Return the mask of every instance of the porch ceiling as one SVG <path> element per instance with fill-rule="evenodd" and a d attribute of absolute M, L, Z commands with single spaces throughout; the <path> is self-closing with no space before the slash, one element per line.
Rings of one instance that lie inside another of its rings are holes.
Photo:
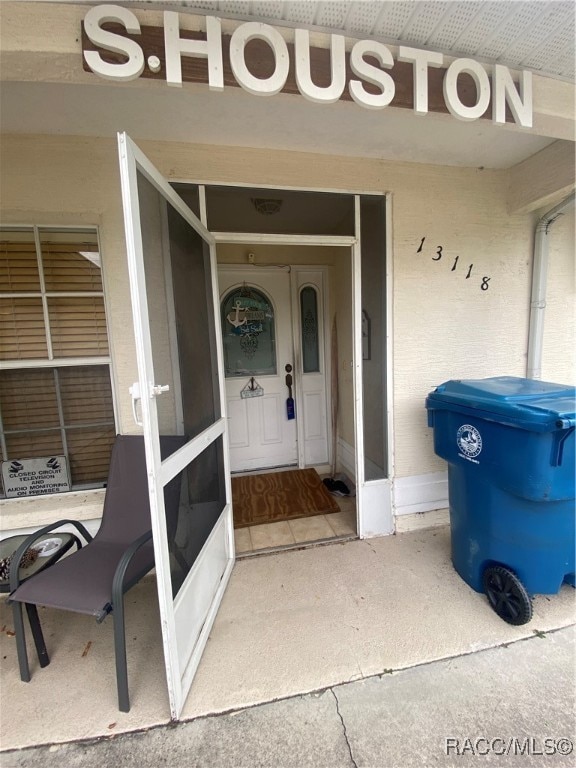
<path fill-rule="evenodd" d="M 228 89 L 225 99 L 196 86 L 186 86 L 184 90 L 168 88 L 132 88 L 128 84 L 104 85 L 95 79 L 94 86 L 41 83 L 3 83 L 1 91 L 0 130 L 4 133 L 52 134 L 114 137 L 117 131 L 126 131 L 136 140 L 159 140 L 284 150 L 468 167 L 509 168 L 552 143 L 552 139 L 493 126 L 487 119 L 467 124 L 431 113 L 417 120 L 410 110 L 390 110 L 385 113 L 359 109 L 356 104 L 341 102 L 329 105 L 315 105 L 297 96 L 283 95 L 275 97 L 273 110 L 268 99 L 256 98 L 239 89 Z"/>

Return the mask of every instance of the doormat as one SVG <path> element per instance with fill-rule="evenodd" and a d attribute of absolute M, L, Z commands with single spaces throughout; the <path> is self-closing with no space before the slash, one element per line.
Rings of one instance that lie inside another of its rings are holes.
<path fill-rule="evenodd" d="M 315 469 L 305 469 L 236 477 L 232 477 L 232 492 L 234 527 L 238 528 L 270 522 L 275 522 L 336 512 L 340 511 L 338 504 L 326 489 Z"/>

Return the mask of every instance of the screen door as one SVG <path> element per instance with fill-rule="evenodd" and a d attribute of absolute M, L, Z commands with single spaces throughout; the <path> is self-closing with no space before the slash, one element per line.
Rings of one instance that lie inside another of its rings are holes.
<path fill-rule="evenodd" d="M 231 506 L 221 337 L 219 320 L 214 238 L 126 134 L 118 134 L 118 140 L 133 319 L 139 379 L 131 388 L 134 417 L 144 434 L 159 599 L 167 680 L 172 718 L 179 717 L 235 561 Z"/>

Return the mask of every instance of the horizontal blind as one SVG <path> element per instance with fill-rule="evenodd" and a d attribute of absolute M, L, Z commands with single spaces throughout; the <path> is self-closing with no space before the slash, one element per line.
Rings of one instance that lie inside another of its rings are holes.
<path fill-rule="evenodd" d="M 115 436 L 115 427 L 111 426 L 92 429 L 77 429 L 67 430 L 67 437 L 70 471 L 73 484 L 103 483 L 107 480 L 112 446 Z"/>
<path fill-rule="evenodd" d="M 12 370 L 0 372 L 0 399 L 3 427 L 6 432 L 28 429 L 32 427 L 41 428 L 53 427 L 58 428 L 60 423 L 56 385 L 53 369 L 44 368 L 29 370 Z"/>
<path fill-rule="evenodd" d="M 2 240 L 0 244 L 0 293 L 7 292 L 40 292 L 40 279 L 35 244 L 33 234 L 29 233 L 30 242 L 21 242 L 13 243 Z"/>
<path fill-rule="evenodd" d="M 57 375 L 61 396 L 63 417 L 65 426 L 71 476 L 74 484 L 82 484 L 90 482 L 105 482 L 108 473 L 110 454 L 115 434 L 111 385 L 108 366 L 87 366 L 58 369 Z"/>
<path fill-rule="evenodd" d="M 108 365 L 54 369 L 50 368 L 0 371 L 0 405 L 9 459 L 23 459 L 62 454 L 64 447 L 61 431 L 64 431 L 68 454 L 72 485 L 106 481 L 111 448 L 115 433 L 112 394 Z"/>
<path fill-rule="evenodd" d="M 33 433 L 35 432 L 8 434 L 6 436 L 6 441 L 9 459 L 13 459 L 49 457 L 55 455 L 61 455 L 64 453 L 60 430 L 53 431 Z"/>
<path fill-rule="evenodd" d="M 61 396 L 64 423 L 67 427 L 81 424 L 108 423 L 113 422 L 112 411 L 112 394 L 110 380 L 109 369 L 107 365 L 61 368 L 57 372 Z"/>
<path fill-rule="evenodd" d="M 77 244 L 42 242 L 41 246 L 43 267 L 46 291 L 102 291 L 102 282 L 97 245 L 89 243 Z M 91 255 L 98 263 L 90 260 Z"/>
<path fill-rule="evenodd" d="M 55 358 L 107 356 L 109 352 L 104 301 L 101 297 L 85 296 L 87 297 L 48 297 L 48 307 L 53 353 Z"/>
<path fill-rule="evenodd" d="M 0 359 L 7 360 L 41 359 L 48 357 L 48 352 L 42 298 L 2 297 L 0 301 Z"/>

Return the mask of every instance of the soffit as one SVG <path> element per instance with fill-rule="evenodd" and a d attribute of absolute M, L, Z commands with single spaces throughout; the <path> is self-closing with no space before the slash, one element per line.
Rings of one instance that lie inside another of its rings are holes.
<path fill-rule="evenodd" d="M 503 64 L 515 69 L 528 69 L 544 75 L 575 80 L 575 28 L 576 4 L 571 0 L 403 0 L 399 1 L 377 0 L 314 2 L 307 0 L 205 0 L 181 2 L 168 0 L 164 2 L 130 3 L 132 7 L 175 9 L 184 12 L 205 15 L 220 15 L 228 18 L 307 28 L 361 38 L 374 38 L 390 45 L 400 44 L 438 51 L 452 57 L 471 57 L 484 62 Z"/>

